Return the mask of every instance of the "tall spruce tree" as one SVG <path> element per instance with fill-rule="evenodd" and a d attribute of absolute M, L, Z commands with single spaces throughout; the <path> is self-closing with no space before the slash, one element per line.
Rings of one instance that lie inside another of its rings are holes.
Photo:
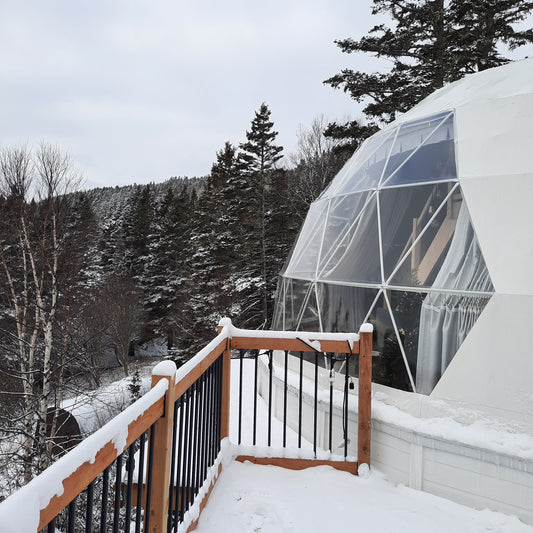
<path fill-rule="evenodd" d="M 236 149 L 227 141 L 224 146 L 216 155 L 216 160 L 208 177 L 206 187 L 199 200 L 196 213 L 197 223 L 194 240 L 195 248 L 191 259 L 192 269 L 192 293 L 187 303 L 195 336 L 191 340 L 193 349 L 198 349 L 212 337 L 219 319 L 224 316 L 233 314 L 234 290 L 231 280 L 236 267 L 239 250 L 238 241 L 234 232 L 238 224 L 229 209 L 228 202 L 231 202 L 231 196 L 227 194 L 228 183 L 238 175 Z"/>
<path fill-rule="evenodd" d="M 371 134 L 376 125 L 389 122 L 399 113 L 405 112 L 436 89 L 469 73 L 500 65 L 510 60 L 499 53 L 499 48 L 504 45 L 511 50 L 533 41 L 532 29 L 520 30 L 513 26 L 528 17 L 533 8 L 533 2 L 529 0 L 373 0 L 372 14 L 388 14 L 393 22 L 390 26 L 382 24 L 373 27 L 367 35 L 358 40 L 349 38 L 335 41 L 342 51 L 348 53 L 364 52 L 390 60 L 392 66 L 389 71 L 368 73 L 346 69 L 328 79 L 324 83 L 343 90 L 357 101 L 365 104 L 363 111 L 369 122 L 369 128 L 354 122 L 343 125 L 331 124 L 328 134 L 358 142 L 365 136 Z"/>
<path fill-rule="evenodd" d="M 240 145 L 241 152 L 240 156 L 241 170 L 248 180 L 251 194 L 249 205 L 250 211 L 247 215 L 252 217 L 251 221 L 255 226 L 255 231 L 251 231 L 246 237 L 248 242 L 246 247 L 249 253 L 249 266 L 255 266 L 256 280 L 251 287 L 250 302 L 250 326 L 266 326 L 269 318 L 269 305 L 268 284 L 269 274 L 267 266 L 267 215 L 269 208 L 267 201 L 268 190 L 272 187 L 272 176 L 276 169 L 277 163 L 282 157 L 281 153 L 284 148 L 275 144 L 275 140 L 278 134 L 273 128 L 274 124 L 270 119 L 271 111 L 263 101 L 252 122 L 250 131 L 246 132 L 247 141 Z M 252 305 L 255 299 L 256 305 Z"/>

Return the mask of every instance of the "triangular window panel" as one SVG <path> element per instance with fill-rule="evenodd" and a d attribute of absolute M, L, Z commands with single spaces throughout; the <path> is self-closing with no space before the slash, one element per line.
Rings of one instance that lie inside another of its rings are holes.
<path fill-rule="evenodd" d="M 372 380 L 373 382 L 408 391 L 412 389 L 399 344 L 389 310 L 384 297 L 383 293 L 378 299 L 369 317 L 368 321 L 372 323 L 374 327 L 373 342 L 373 359 Z"/>
<path fill-rule="evenodd" d="M 494 288 L 476 235 L 473 228 L 466 203 L 463 201 L 460 206 L 455 225 L 455 230 L 445 257 L 433 283 L 431 287 L 451 290 L 493 292 Z"/>
<path fill-rule="evenodd" d="M 356 159 L 353 160 L 348 173 L 335 190 L 327 191 L 328 195 L 337 194 L 342 194 L 376 188 L 380 181 L 394 140 L 395 132 L 383 132 L 374 136 L 367 140 L 364 146 L 356 152 Z"/>
<path fill-rule="evenodd" d="M 284 273 L 284 275 L 311 279 L 315 277 L 326 218 L 326 216 L 329 200 L 312 203 L 294 249 L 288 265 Z"/>
<path fill-rule="evenodd" d="M 308 299 L 312 284 L 311 282 L 293 279 L 286 279 L 283 304 L 283 308 L 280 312 L 284 318 L 284 330 L 296 330 L 298 323 Z"/>
<path fill-rule="evenodd" d="M 300 315 L 297 330 L 306 331 L 322 331 L 319 315 L 315 286 L 313 285 L 311 288 L 309 295 Z"/>
<path fill-rule="evenodd" d="M 327 263 L 346 235 L 349 233 L 352 226 L 357 223 L 362 214 L 363 210 L 373 193 L 369 191 L 359 193 L 355 193 L 348 195 L 331 198 L 320 256 L 319 267 L 320 272 Z"/>
<path fill-rule="evenodd" d="M 405 286 L 439 288 L 451 290 L 493 292 L 493 286 L 475 234 L 471 223 L 466 204 L 462 200 L 460 190 L 456 187 L 436 214 L 422 230 L 394 275 L 387 284 L 394 286 Z"/>
<path fill-rule="evenodd" d="M 390 290 L 388 293 L 393 316 L 397 326 L 400 338 L 412 376 L 415 377 L 416 372 L 418 349 L 419 329 L 421 308 L 425 297 L 424 293 L 408 291 L 400 291 Z"/>
<path fill-rule="evenodd" d="M 394 270 L 406 257 L 410 250 L 413 257 L 419 253 L 424 241 L 421 237 L 422 232 L 426 231 L 429 239 L 437 230 L 438 225 L 442 224 L 446 214 L 444 202 L 450 190 L 450 184 L 420 185 L 389 189 L 382 189 L 379 194 L 384 270 L 384 274 L 386 281 Z M 414 282 L 409 271 L 403 284 L 411 286 Z M 431 228 L 427 227 L 431 221 Z M 404 268 L 402 275 L 406 274 Z M 418 238 L 419 243 L 415 244 Z"/>
<path fill-rule="evenodd" d="M 453 114 L 443 114 L 422 121 L 401 125 L 393 147 L 381 183 L 381 187 L 387 187 L 405 184 L 431 181 L 455 179 L 457 175 L 455 161 L 455 154 L 453 120 Z"/>
<path fill-rule="evenodd" d="M 317 283 L 317 290 L 322 324 L 324 331 L 353 332 L 358 331 L 372 305 L 378 292 L 378 289 L 372 289 L 325 283 Z"/>
<path fill-rule="evenodd" d="M 374 193 L 367 203 L 361 214 L 347 230 L 320 270 L 319 279 L 326 281 L 340 281 L 370 283 L 381 283 L 380 262 L 376 195 Z"/>

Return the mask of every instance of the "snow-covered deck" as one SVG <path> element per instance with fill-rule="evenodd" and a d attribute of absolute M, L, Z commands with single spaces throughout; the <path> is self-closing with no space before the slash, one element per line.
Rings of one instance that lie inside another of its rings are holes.
<path fill-rule="evenodd" d="M 404 531 L 415 532 L 477 532 L 486 531 L 508 533 L 533 532 L 533 526 L 526 525 L 515 516 L 488 510 L 477 510 L 425 492 L 407 487 L 392 476 L 383 474 L 372 459 L 373 466 L 369 478 L 359 477 L 324 466 L 298 471 L 288 470 L 277 467 L 227 461 L 199 521 L 196 531 L 201 533 L 220 532 L 282 532 L 347 531 L 356 529 L 370 532 Z M 375 412 L 381 420 L 375 424 L 390 426 L 390 416 L 409 433 L 416 429 L 418 435 L 423 427 L 411 428 L 402 417 L 402 411 L 384 404 L 376 398 Z M 232 371 L 230 439 L 236 443 L 237 398 L 238 361 L 233 361 Z M 440 439 L 446 434 L 459 441 L 457 423 L 443 417 L 434 417 L 417 423 L 427 425 L 437 424 L 441 432 Z M 267 406 L 261 399 L 258 403 L 258 430 L 266 430 Z M 495 437 L 468 424 L 464 424 L 462 431 L 473 431 L 478 438 Z M 377 455 L 383 461 L 381 430 L 377 428 Z M 273 432 L 277 441 L 282 424 L 274 419 Z M 304 440 L 300 454 L 305 455 L 312 450 L 311 444 Z M 288 431 L 288 444 L 294 449 L 296 433 Z M 251 416 L 250 407 L 245 405 L 243 411 L 244 419 Z M 245 367 L 244 388 L 249 379 Z M 464 480 L 456 479 L 458 490 Z M 473 441 L 464 446 L 475 448 Z M 252 451 L 245 446 L 240 449 L 246 452 Z M 257 440 L 262 441 L 265 436 L 260 434 Z M 504 447 L 509 448 L 509 440 Z"/>
<path fill-rule="evenodd" d="M 322 466 L 296 471 L 276 467 L 234 462 L 224 469 L 213 490 L 195 531 L 199 533 L 278 533 L 287 532 L 296 533 L 357 531 L 386 533 L 391 532 L 428 533 L 471 532 L 532 533 L 533 528 L 522 523 L 515 517 L 487 510 L 477 511 L 442 498 L 402 486 L 395 486 L 388 482 L 379 471 L 374 470 L 367 479 Z"/>

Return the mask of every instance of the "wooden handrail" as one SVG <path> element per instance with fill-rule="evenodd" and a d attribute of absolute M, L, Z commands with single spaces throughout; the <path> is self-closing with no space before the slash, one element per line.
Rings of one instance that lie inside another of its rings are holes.
<path fill-rule="evenodd" d="M 264 337 L 244 337 L 236 336 L 231 338 L 231 349 L 237 349 L 252 350 L 256 349 L 263 350 L 273 350 L 301 352 L 313 352 L 313 349 L 308 342 L 300 339 L 294 338 Z M 320 347 L 318 351 L 326 353 L 359 353 L 359 343 L 357 340 L 350 345 L 346 340 L 342 341 L 332 340 L 321 340 L 319 343 Z"/>
<path fill-rule="evenodd" d="M 40 511 L 40 517 L 38 531 L 43 528 L 80 493 L 102 472 L 117 458 L 118 454 L 113 442 L 108 442 L 104 447 L 100 449 L 96 455 L 94 462 L 87 461 L 80 465 L 75 472 L 63 480 L 64 493 L 60 496 L 54 496 L 49 502 L 47 506 Z M 164 398 L 160 398 L 139 417 L 128 426 L 128 434 L 125 448 L 129 446 L 157 420 L 162 416 L 164 409 Z"/>
<path fill-rule="evenodd" d="M 220 428 L 220 439 L 229 436 L 229 406 L 231 350 L 275 350 L 300 352 L 347 353 L 359 354 L 358 464 L 370 463 L 371 387 L 372 353 L 372 335 L 371 328 L 364 329 L 359 336 L 352 334 L 327 334 L 303 332 L 258 332 L 234 328 L 226 318 L 219 327 L 219 335 L 191 360 L 178 370 L 153 377 L 152 388 L 165 377 L 167 382 L 166 393 L 154 394 L 154 403 L 147 406 L 137 418 L 129 423 L 124 450 L 155 423 L 154 472 L 152 490 L 153 503 L 150 513 L 150 531 L 162 531 L 166 526 L 169 482 L 168 473 L 170 462 L 174 403 L 189 389 L 218 358 L 222 356 L 222 398 Z M 94 461 L 85 461 L 72 473 L 62 480 L 64 490 L 61 496 L 53 496 L 48 503 L 40 512 L 38 531 L 43 528 L 117 458 L 120 453 L 112 441 L 100 443 Z M 342 467 L 351 472 L 353 466 Z"/>

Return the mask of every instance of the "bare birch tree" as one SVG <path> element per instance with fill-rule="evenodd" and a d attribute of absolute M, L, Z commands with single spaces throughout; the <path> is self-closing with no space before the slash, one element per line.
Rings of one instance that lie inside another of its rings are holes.
<path fill-rule="evenodd" d="M 323 115 L 319 115 L 312 122 L 311 126 L 307 128 L 300 126 L 298 136 L 297 151 L 289 157 L 294 166 L 293 178 L 290 182 L 290 188 L 289 192 L 291 199 L 296 205 L 295 213 L 305 219 L 309 205 L 317 198 L 339 169 L 341 162 L 334 149 L 339 141 L 323 135 L 328 122 Z"/>
<path fill-rule="evenodd" d="M 51 442 L 47 437 L 47 414 L 50 406 L 58 404 L 62 396 L 63 373 L 67 335 L 63 337 L 63 346 L 54 347 L 54 330 L 61 298 L 58 273 L 61 253 L 61 238 L 59 230 L 59 206 L 61 196 L 73 189 L 79 182 L 79 174 L 74 168 L 69 157 L 56 146 L 42 143 L 33 157 L 26 147 L 5 148 L 0 155 L 0 190 L 12 215 L 11 235 L 0 235 L 0 260 L 9 293 L 9 303 L 15 324 L 19 378 L 21 382 L 24 407 L 22 416 L 23 434 L 22 457 L 25 481 L 31 479 L 35 468 L 38 473 L 48 466 L 51 456 Z M 55 355 L 58 362 L 59 378 L 54 381 L 52 362 Z M 38 200 L 29 205 L 29 199 Z M 52 432 L 56 424 L 53 419 Z"/>

